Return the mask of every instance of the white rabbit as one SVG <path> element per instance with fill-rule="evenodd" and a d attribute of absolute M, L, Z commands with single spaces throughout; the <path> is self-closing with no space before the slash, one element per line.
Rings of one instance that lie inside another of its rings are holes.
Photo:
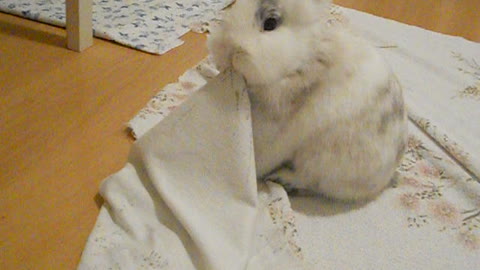
<path fill-rule="evenodd" d="M 262 179 L 278 181 L 288 188 L 309 190 L 339 200 L 361 200 L 373 198 L 388 186 L 403 155 L 406 143 L 407 121 L 401 88 L 385 61 L 371 45 L 345 28 L 328 26 L 329 0 L 237 0 L 209 36 L 208 45 L 213 60 L 219 69 L 232 68 L 244 76 L 247 83 L 252 105 L 253 134 L 257 176 Z"/>

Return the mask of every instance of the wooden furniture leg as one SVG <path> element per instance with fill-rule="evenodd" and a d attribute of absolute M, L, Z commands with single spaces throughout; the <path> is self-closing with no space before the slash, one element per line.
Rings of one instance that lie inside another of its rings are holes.
<path fill-rule="evenodd" d="M 66 16 L 67 22 L 66 26 L 67 34 L 67 47 L 72 50 L 80 52 L 89 47 L 93 44 L 92 9 L 92 0 L 66 0 Z"/>

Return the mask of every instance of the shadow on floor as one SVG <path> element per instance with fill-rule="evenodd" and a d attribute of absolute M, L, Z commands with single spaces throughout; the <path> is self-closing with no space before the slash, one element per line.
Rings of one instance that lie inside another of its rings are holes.
<path fill-rule="evenodd" d="M 104 200 L 102 196 L 98 193 L 93 197 L 95 198 L 93 198 L 98 209 L 100 209 L 104 203 Z"/>
<path fill-rule="evenodd" d="M 63 35 L 59 35 L 47 32 L 40 30 L 27 27 L 23 25 L 5 21 L 3 18 L 0 18 L 0 34 L 10 35 L 25 39 L 36 42 L 41 43 L 52 46 L 66 48 L 66 37 Z"/>

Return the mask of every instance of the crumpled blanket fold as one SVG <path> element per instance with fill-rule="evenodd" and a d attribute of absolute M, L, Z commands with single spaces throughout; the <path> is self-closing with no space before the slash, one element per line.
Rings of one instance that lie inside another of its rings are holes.
<path fill-rule="evenodd" d="M 218 76 L 155 127 L 148 132 L 134 144 L 126 166 L 103 182 L 100 191 L 105 201 L 94 229 L 88 241 L 78 269 L 170 269 L 174 270 L 203 269 L 221 270 L 230 269 L 307 269 L 301 258 L 301 252 L 295 244 L 295 230 L 288 224 L 293 216 L 286 194 L 282 187 L 272 183 L 257 185 L 254 160 L 249 99 L 241 77 L 232 72 L 227 72 Z"/>

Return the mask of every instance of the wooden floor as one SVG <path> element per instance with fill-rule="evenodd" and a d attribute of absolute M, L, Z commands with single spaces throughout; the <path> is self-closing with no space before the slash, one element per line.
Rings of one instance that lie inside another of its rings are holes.
<path fill-rule="evenodd" d="M 95 40 L 94 46 L 80 54 L 65 50 L 65 30 L 29 21 L 5 14 L 0 14 L 0 269 L 74 269 L 98 213 L 98 204 L 102 201 L 96 196 L 99 183 L 124 165 L 132 141 L 125 129 L 125 123 L 135 115 L 156 91 L 166 84 L 175 81 L 180 74 L 206 56 L 205 35 L 189 34 L 184 37 L 186 44 L 162 56 L 154 56 L 100 40 Z M 480 41 L 479 0 L 450 1 L 445 0 L 337 0 L 339 4 L 449 34 L 460 35 L 475 41 Z"/>

